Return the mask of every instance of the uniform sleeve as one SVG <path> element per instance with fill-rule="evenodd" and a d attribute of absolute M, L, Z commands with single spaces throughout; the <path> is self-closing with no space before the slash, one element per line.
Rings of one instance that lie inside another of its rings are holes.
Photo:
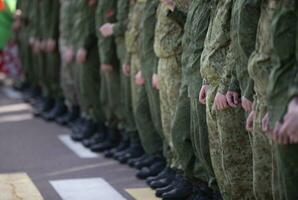
<path fill-rule="evenodd" d="M 233 50 L 233 45 L 230 44 L 229 49 L 227 55 L 227 56 L 224 67 L 223 74 L 221 77 L 221 80 L 218 88 L 218 92 L 223 93 L 221 94 L 226 94 L 229 88 L 229 86 L 231 79 L 232 71 L 235 66 L 235 58 Z"/>
<path fill-rule="evenodd" d="M 115 44 L 114 37 L 109 37 L 105 38 L 100 38 L 101 42 L 99 47 L 100 51 L 100 55 L 101 63 L 104 64 L 111 64 L 115 63 L 115 48 L 116 48 Z M 116 21 L 116 17 L 117 1 L 113 0 L 109 0 L 103 5 L 104 7 L 103 11 L 105 12 L 100 14 L 103 15 L 103 24 L 106 23 L 115 23 Z"/>
<path fill-rule="evenodd" d="M 229 86 L 229 91 L 239 92 L 238 91 L 240 90 L 239 83 L 237 78 L 236 71 L 235 67 L 233 67 L 231 71 L 231 80 Z"/>
<path fill-rule="evenodd" d="M 274 126 L 275 122 L 281 120 L 282 116 L 286 112 L 287 106 L 289 99 L 287 98 L 289 94 L 289 83 L 293 83 L 297 80 L 295 76 L 297 70 L 296 63 L 296 44 L 292 41 L 296 41 L 297 17 L 296 18 L 297 8 L 290 3 L 281 4 L 282 8 L 278 10 L 273 21 L 271 30 L 273 35 L 272 40 L 272 45 L 274 53 L 272 59 L 275 62 L 272 62 L 272 69 L 267 90 L 268 104 L 268 110 L 270 118 L 270 127 Z M 294 4 L 296 2 L 291 2 Z"/>
<path fill-rule="evenodd" d="M 114 23 L 113 31 L 115 36 L 122 36 L 124 35 L 127 28 L 128 21 L 129 7 L 129 0 L 122 0 L 117 2 L 117 21 L 118 22 Z"/>
<path fill-rule="evenodd" d="M 248 70 L 248 60 L 255 48 L 256 40 L 257 30 L 260 14 L 260 10 L 261 0 L 244 0 L 240 5 L 239 13 L 239 17 L 237 29 L 237 34 L 239 57 L 239 61 L 237 64 L 237 74 L 242 94 L 241 95 L 249 99 L 249 100 L 253 100 L 254 91 L 254 87 L 253 80 L 249 77 Z"/>
<path fill-rule="evenodd" d="M 59 35 L 59 20 L 60 4 L 59 0 L 50 0 L 51 2 L 51 16 L 48 16 L 51 18 L 47 21 L 51 22 L 48 25 L 48 38 L 57 39 L 58 39 Z"/>

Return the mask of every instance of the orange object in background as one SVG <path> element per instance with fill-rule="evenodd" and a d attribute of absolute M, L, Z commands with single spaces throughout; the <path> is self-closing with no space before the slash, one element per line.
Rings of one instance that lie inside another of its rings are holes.
<path fill-rule="evenodd" d="M 4 0 L 0 0 L 0 11 L 4 10 L 5 8 L 5 4 Z"/>

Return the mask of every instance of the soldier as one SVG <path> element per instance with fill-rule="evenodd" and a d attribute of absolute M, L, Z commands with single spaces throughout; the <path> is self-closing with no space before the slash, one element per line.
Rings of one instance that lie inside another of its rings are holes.
<path fill-rule="evenodd" d="M 99 62 L 95 24 L 95 17 L 96 1 L 92 0 L 82 0 L 77 2 L 75 9 L 75 14 L 77 20 L 75 24 L 75 29 L 82 29 L 83 31 L 79 32 L 74 35 L 74 42 L 76 53 L 75 59 L 76 61 L 75 68 L 76 68 L 75 72 L 77 77 L 76 84 L 77 91 L 79 91 L 79 99 L 83 120 L 81 126 L 77 132 L 73 132 L 72 138 L 77 141 L 80 141 L 91 138 L 99 130 L 99 134 L 103 135 L 105 131 L 105 117 L 100 102 L 100 96 L 99 89 L 100 87 Z"/>
<path fill-rule="evenodd" d="M 137 174 L 137 178 L 144 179 L 156 175 L 164 169 L 165 163 L 162 153 L 162 131 L 160 114 L 159 95 L 158 90 L 152 87 L 152 76 L 155 71 L 156 73 L 157 67 L 158 59 L 154 52 L 153 46 L 154 42 L 154 30 L 156 23 L 156 13 L 159 2 L 158 0 L 154 0 L 152 1 L 143 1 L 144 6 L 140 24 L 141 30 L 139 38 L 140 49 L 139 60 L 135 67 L 130 69 L 135 72 L 131 72 L 132 78 L 136 93 L 134 102 L 135 110 L 135 118 L 141 142 L 146 153 L 146 155 L 139 160 L 136 160 L 133 165 L 140 170 Z M 138 0 L 138 4 L 143 2 Z"/>
<path fill-rule="evenodd" d="M 214 199 L 216 199 L 216 195 L 218 195 L 218 189 L 215 181 L 209 153 L 208 134 L 206 120 L 205 107 L 199 103 L 199 88 L 201 87 L 202 81 L 199 76 L 200 64 L 200 58 L 204 43 L 205 37 L 207 32 L 210 15 L 210 2 L 198 0 L 193 0 L 190 5 L 188 13 L 185 12 L 188 10 L 180 10 L 171 0 L 169 3 L 173 11 L 170 16 L 182 27 L 184 27 L 184 35 L 182 41 L 183 52 L 182 53 L 182 77 L 178 100 L 171 132 L 175 148 L 185 176 L 190 180 L 194 187 L 193 199 L 201 199 L 208 198 L 210 190 L 208 188 L 208 183 L 214 190 Z M 177 193 L 183 191 L 183 187 L 179 188 L 175 187 Z"/>
<path fill-rule="evenodd" d="M 65 97 L 65 102 L 69 111 L 55 120 L 62 125 L 69 125 L 73 122 L 76 121 L 80 114 L 80 110 L 79 105 L 77 99 L 77 92 L 75 88 L 74 81 L 74 52 L 73 45 L 71 41 L 73 30 L 73 24 L 72 22 L 73 18 L 72 13 L 73 15 L 74 9 L 73 2 L 68 0 L 61 0 L 60 2 L 61 6 L 60 9 L 59 40 L 59 48 L 62 59 L 61 62 L 61 88 L 63 89 L 63 93 Z"/>
<path fill-rule="evenodd" d="M 121 114 L 124 118 L 123 122 L 124 130 L 122 143 L 117 148 L 113 150 L 107 151 L 105 155 L 108 157 L 114 157 L 118 159 L 121 163 L 126 163 L 128 160 L 137 158 L 143 155 L 143 150 L 139 141 L 138 134 L 132 109 L 131 81 L 129 70 L 125 62 L 126 53 L 125 38 L 125 32 L 126 32 L 129 19 L 128 20 L 129 10 L 133 11 L 133 6 L 135 5 L 128 0 L 124 0 L 122 1 L 117 1 L 117 22 L 113 24 L 109 23 L 104 24 L 101 28 L 101 32 L 104 37 L 108 37 L 112 35 L 116 36 L 117 51 L 117 55 L 119 60 L 122 67 L 121 80 L 121 94 L 122 98 L 121 105 Z"/>
<path fill-rule="evenodd" d="M 66 112 L 66 107 L 64 104 L 64 99 L 61 87 L 60 86 L 60 55 L 58 49 L 59 25 L 59 17 L 60 7 L 59 0 L 53 0 L 55 1 L 47 0 L 42 0 L 41 3 L 41 22 L 42 38 L 42 42 L 45 46 L 43 51 L 45 55 L 45 65 L 43 69 L 43 78 L 45 81 L 45 87 L 44 89 L 47 96 L 54 101 L 54 105 L 52 109 L 42 114 L 45 119 L 51 121 L 58 117 L 62 115 Z"/>
<path fill-rule="evenodd" d="M 163 135 L 164 150 L 164 154 L 167 160 L 168 167 L 175 169 L 177 172 L 176 176 L 171 176 L 167 177 L 168 183 L 171 187 L 171 189 L 164 191 L 161 195 L 162 188 L 156 192 L 157 196 L 161 196 L 168 199 L 175 198 L 185 198 L 192 194 L 192 187 L 191 183 L 184 179 L 180 171 L 182 163 L 179 162 L 176 147 L 173 142 L 172 127 L 174 116 L 179 95 L 179 90 L 181 83 L 181 73 L 182 75 L 181 66 L 182 42 L 183 28 L 169 17 L 170 10 L 169 10 L 167 1 L 163 1 L 159 7 L 157 15 L 157 22 L 155 32 L 155 40 L 154 47 L 156 55 L 159 56 L 158 71 L 153 77 L 153 82 L 156 76 L 158 76 L 158 83 L 160 95 L 161 109 L 161 114 L 164 137 Z M 185 13 L 187 13 L 189 1 L 175 1 L 176 6 Z M 157 185 L 153 181 L 152 186 Z M 175 185 L 177 181 L 179 184 Z"/>
<path fill-rule="evenodd" d="M 274 140 L 273 147 L 276 152 L 278 167 L 279 182 L 273 184 L 279 186 L 280 195 L 276 197 L 282 199 L 293 200 L 298 198 L 296 187 L 298 182 L 297 167 L 297 156 L 295 155 L 297 152 L 297 96 L 297 57 L 297 8 L 297 2 L 292 0 L 288 1 L 284 0 L 278 3 L 275 1 L 271 1 L 271 8 L 277 6 L 275 10 L 269 31 L 272 33 L 271 42 L 273 50 L 272 59 L 272 68 L 268 83 L 267 92 L 268 90 L 268 107 L 269 117 L 265 117 L 263 127 Z"/>
<path fill-rule="evenodd" d="M 28 90 L 24 90 L 24 100 L 29 101 L 29 99 L 36 98 L 40 95 L 40 89 L 38 86 L 32 62 L 32 51 L 30 47 L 29 49 L 29 32 L 30 34 L 29 26 L 30 28 L 29 14 L 31 7 L 30 3 L 26 1 L 17 1 L 17 7 L 18 9 L 16 13 L 18 20 L 20 20 L 20 27 L 18 31 L 18 40 L 19 38 L 18 44 L 20 55 L 20 59 L 22 64 L 24 76 L 25 76 L 25 80 L 29 86 Z"/>
<path fill-rule="evenodd" d="M 158 87 L 160 95 L 161 113 L 162 124 L 163 128 L 164 140 L 164 154 L 167 160 L 168 165 L 173 168 L 178 168 L 177 157 L 175 154 L 175 151 L 171 135 L 171 126 L 174 115 L 179 89 L 181 82 L 181 55 L 182 51 L 181 44 L 181 39 L 183 32 L 182 28 L 168 17 L 168 9 L 166 3 L 160 3 L 157 14 L 157 21 L 155 31 L 155 37 L 154 48 L 155 52 L 159 59 L 157 73 L 152 76 L 158 76 Z"/>
<path fill-rule="evenodd" d="M 100 152 L 111 149 L 118 145 L 120 137 L 118 130 L 118 126 L 121 119 L 121 111 L 119 98 L 120 86 L 120 70 L 118 61 L 117 56 L 115 40 L 114 36 L 104 37 L 100 32 L 100 27 L 106 23 L 116 23 L 117 7 L 117 0 L 106 0 L 98 2 L 96 10 L 96 23 L 98 43 L 100 63 L 100 70 L 101 82 L 100 91 L 101 105 L 103 109 L 106 119 L 106 124 L 109 129 L 104 140 L 101 142 L 92 146 L 91 145 L 91 150 L 96 152 Z"/>
<path fill-rule="evenodd" d="M 33 1 L 32 2 L 32 6 L 31 8 L 32 10 L 29 15 L 30 27 L 30 34 L 29 43 L 32 49 L 33 53 L 33 65 L 36 78 L 37 85 L 41 87 L 41 97 L 33 104 L 34 108 L 34 114 L 39 117 L 42 113 L 50 111 L 53 107 L 54 103 L 52 99 L 48 95 L 46 89 L 45 91 L 46 85 L 46 80 L 43 75 L 43 74 L 45 67 L 45 55 L 43 50 L 45 49 L 45 43 L 42 43 L 42 33 L 41 24 L 42 20 L 41 9 L 41 1 L 37 0 Z"/>
<path fill-rule="evenodd" d="M 207 114 L 207 121 L 209 132 L 209 140 L 211 159 L 214 171 L 223 199 L 253 199 L 252 186 L 252 169 L 251 148 L 248 135 L 244 127 L 245 117 L 242 108 L 230 108 L 227 103 L 226 96 L 227 88 L 229 85 L 229 77 L 225 75 L 229 71 L 230 65 L 229 59 L 234 59 L 232 49 L 231 36 L 231 16 L 233 19 L 237 3 L 234 1 L 227 0 L 223 1 L 212 1 L 214 10 L 212 10 L 211 19 L 201 59 L 201 74 L 206 83 L 202 87 L 201 96 L 206 96 Z M 208 86 L 207 95 L 205 94 Z"/>
<path fill-rule="evenodd" d="M 274 14 L 278 8 L 276 1 L 272 0 L 268 1 L 262 1 L 261 3 L 257 1 L 257 4 L 261 4 L 260 6 L 261 10 L 256 39 L 256 44 L 255 49 L 250 58 L 248 64 L 248 71 L 251 78 L 254 82 L 254 88 L 255 92 L 253 109 L 250 114 L 247 121 L 247 127 L 252 130 L 253 169 L 253 185 L 254 195 L 256 199 L 272 199 L 277 191 L 276 184 L 272 180 L 274 179 L 273 175 L 274 171 L 272 163 L 274 162 L 273 157 L 272 145 L 269 139 L 262 130 L 262 120 L 267 112 L 267 91 L 269 75 L 272 69 L 272 46 L 270 42 L 272 37 L 272 32 L 270 29 L 271 24 Z"/>

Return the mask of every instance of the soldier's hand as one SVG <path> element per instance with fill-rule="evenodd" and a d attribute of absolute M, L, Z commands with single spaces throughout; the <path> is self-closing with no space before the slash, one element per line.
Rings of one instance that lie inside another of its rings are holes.
<path fill-rule="evenodd" d="M 243 96 L 241 99 L 242 108 L 247 112 L 248 112 L 248 113 L 252 111 L 252 104 L 253 104 L 250 100 Z"/>
<path fill-rule="evenodd" d="M 163 2 L 167 7 L 169 10 L 174 11 L 174 10 L 176 6 L 175 2 L 172 0 L 163 0 Z"/>
<path fill-rule="evenodd" d="M 80 48 L 77 53 L 76 56 L 76 62 L 79 64 L 83 64 L 86 60 L 87 55 L 87 51 L 83 48 Z"/>
<path fill-rule="evenodd" d="M 159 90 L 159 78 L 157 74 L 155 72 L 152 77 L 152 87 L 155 89 Z"/>
<path fill-rule="evenodd" d="M 262 128 L 263 132 L 268 133 L 269 131 L 269 113 L 266 113 L 262 120 Z"/>
<path fill-rule="evenodd" d="M 102 64 L 101 67 L 101 71 L 104 72 L 111 72 L 113 70 L 113 66 L 109 64 Z"/>
<path fill-rule="evenodd" d="M 251 111 L 246 121 L 246 129 L 248 132 L 252 132 L 253 130 L 253 126 L 256 115 L 256 112 L 255 111 Z"/>
<path fill-rule="evenodd" d="M 47 40 L 42 40 L 40 44 L 40 50 L 44 52 L 48 51 L 47 50 Z"/>
<path fill-rule="evenodd" d="M 48 39 L 46 43 L 46 51 L 49 52 L 53 52 L 56 48 L 56 41 L 53 39 Z"/>
<path fill-rule="evenodd" d="M 70 63 L 73 59 L 74 57 L 74 53 L 72 48 L 67 48 L 63 53 L 63 58 L 66 63 Z"/>
<path fill-rule="evenodd" d="M 291 141 L 289 136 L 284 132 L 282 132 L 281 127 L 282 129 L 282 124 L 279 122 L 277 122 L 273 131 L 271 135 L 273 140 L 276 142 L 276 143 L 285 145 L 290 143 Z"/>
<path fill-rule="evenodd" d="M 199 102 L 202 104 L 206 104 L 206 100 L 208 88 L 208 85 L 203 85 L 201 88 L 199 95 Z"/>
<path fill-rule="evenodd" d="M 123 64 L 122 67 L 122 71 L 125 76 L 130 76 L 130 65 L 128 64 Z"/>
<path fill-rule="evenodd" d="M 29 45 L 33 48 L 34 48 L 35 38 L 34 37 L 30 37 L 28 43 L 29 41 Z"/>
<path fill-rule="evenodd" d="M 35 53 L 39 53 L 41 50 L 41 42 L 39 40 L 35 40 L 33 46 L 33 52 Z"/>
<path fill-rule="evenodd" d="M 15 32 L 18 32 L 21 28 L 22 24 L 20 19 L 16 18 L 18 19 L 15 19 L 12 26 L 12 30 Z"/>
<path fill-rule="evenodd" d="M 214 100 L 214 106 L 216 110 L 222 110 L 228 107 L 229 107 L 227 100 L 225 95 L 218 92 L 217 93 Z"/>
<path fill-rule="evenodd" d="M 280 128 L 280 134 L 285 134 L 289 136 L 291 144 L 292 143 L 297 143 L 298 139 L 298 106 L 296 98 L 289 103 L 287 112 L 284 117 L 283 119 L 283 123 Z"/>
<path fill-rule="evenodd" d="M 99 29 L 103 37 L 107 37 L 112 35 L 113 33 L 113 29 L 114 25 L 110 23 L 106 23 L 99 28 L 101 29 Z"/>
<path fill-rule="evenodd" d="M 136 85 L 141 86 L 145 84 L 145 81 L 142 75 L 142 73 L 140 70 L 135 76 L 135 81 Z"/>
<path fill-rule="evenodd" d="M 240 97 L 239 93 L 232 91 L 228 91 L 226 95 L 227 101 L 229 106 L 234 108 L 238 107 L 238 106 L 240 103 Z"/>

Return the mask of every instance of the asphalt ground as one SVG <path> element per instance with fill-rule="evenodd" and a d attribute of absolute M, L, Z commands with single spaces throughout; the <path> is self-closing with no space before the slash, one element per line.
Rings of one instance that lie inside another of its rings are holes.
<path fill-rule="evenodd" d="M 0 96 L 0 173 L 12 173 L 23 172 L 27 173 L 42 195 L 47 200 L 59 200 L 61 199 L 49 182 L 53 180 L 71 179 L 92 178 L 100 177 L 104 179 L 128 200 L 132 198 L 124 190 L 128 188 L 139 188 L 146 187 L 145 183 L 136 179 L 135 176 L 136 170 L 132 169 L 125 165 L 120 164 L 114 160 L 106 159 L 102 156 L 95 158 L 81 158 L 63 144 L 57 137 L 62 134 L 70 134 L 70 130 L 53 123 L 46 122 L 41 119 L 32 117 L 30 107 L 23 103 L 21 99 L 8 97 L 2 88 Z"/>

